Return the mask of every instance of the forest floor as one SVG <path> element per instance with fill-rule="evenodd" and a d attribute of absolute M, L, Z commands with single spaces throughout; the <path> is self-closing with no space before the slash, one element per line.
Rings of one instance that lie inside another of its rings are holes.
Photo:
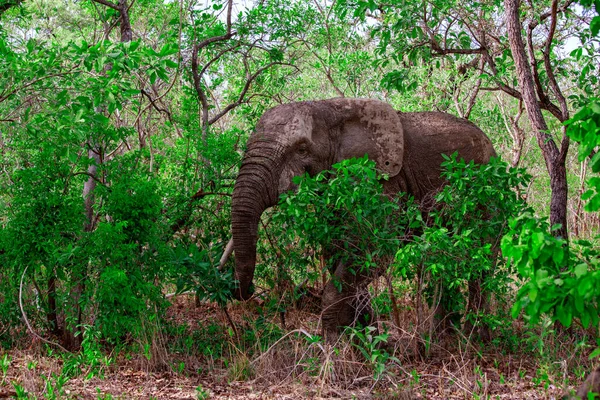
<path fill-rule="evenodd" d="M 386 367 L 377 380 L 372 377 L 378 363 L 366 364 L 356 346 L 348 345 L 346 349 L 325 354 L 323 345 L 310 346 L 306 344 L 305 332 L 318 332 L 318 316 L 305 312 L 288 312 L 286 319 L 286 332 L 299 333 L 285 335 L 266 351 L 240 351 L 243 345 L 232 339 L 226 347 L 210 348 L 216 344 L 223 345 L 219 331 L 234 338 L 225 315 L 218 307 L 204 304 L 196 308 L 192 299 L 183 296 L 176 299 L 168 314 L 174 326 L 188 326 L 187 334 L 180 329 L 177 341 L 188 344 L 187 351 L 167 352 L 163 337 L 152 339 L 152 349 L 145 356 L 120 354 L 108 365 L 92 367 L 81 362 L 79 375 L 67 378 L 64 373 L 66 364 L 77 366 L 77 357 L 49 355 L 40 343 L 33 341 L 29 347 L 0 354 L 0 359 L 8 357 L 10 365 L 0 371 L 0 398 L 18 397 L 19 390 L 26 391 L 33 398 L 106 399 L 317 399 L 323 398 L 362 399 L 560 399 L 565 390 L 581 381 L 583 377 L 567 372 L 566 363 L 542 361 L 538 355 L 527 351 L 505 354 L 494 349 L 484 352 L 481 347 L 471 346 L 462 349 L 448 343 L 431 350 L 427 358 L 415 357 L 405 337 L 391 333 L 388 343 L 394 349 L 382 353 L 372 348 L 373 360 L 381 359 Z M 230 308 L 229 314 L 237 327 L 250 326 L 252 318 L 257 319 L 255 307 L 244 305 Z M 214 327 L 200 335 L 191 333 L 193 326 Z M 221 356 L 206 356 L 212 352 L 222 352 Z M 307 366 L 312 361 L 316 363 L 311 371 Z M 386 354 L 398 359 L 383 358 Z M 331 366 L 328 373 L 324 365 Z M 253 338 L 260 341 L 259 334 Z"/>

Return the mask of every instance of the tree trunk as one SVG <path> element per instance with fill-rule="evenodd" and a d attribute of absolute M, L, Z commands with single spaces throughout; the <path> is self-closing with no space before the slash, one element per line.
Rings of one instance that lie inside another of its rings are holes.
<path fill-rule="evenodd" d="M 126 0 L 119 0 L 118 6 L 120 15 L 120 22 L 121 42 L 129 42 L 132 40 L 133 34 L 129 14 L 129 6 Z"/>
<path fill-rule="evenodd" d="M 506 19 L 509 41 L 515 64 L 519 86 L 520 86 L 525 107 L 529 117 L 540 148 L 542 152 L 550 178 L 551 197 L 550 206 L 550 222 L 552 226 L 560 223 L 560 228 L 552 232 L 555 236 L 568 239 L 567 220 L 567 195 L 568 191 L 565 161 L 569 145 L 568 137 L 564 135 L 560 151 L 550 133 L 536 96 L 532 72 L 529 67 L 531 65 L 528 60 L 522 35 L 522 27 L 519 15 L 520 0 L 505 0 Z"/>

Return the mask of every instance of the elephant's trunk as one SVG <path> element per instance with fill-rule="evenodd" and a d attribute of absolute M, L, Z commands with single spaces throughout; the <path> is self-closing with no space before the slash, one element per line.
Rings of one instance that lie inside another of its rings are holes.
<path fill-rule="evenodd" d="M 262 212 L 277 203 L 278 195 L 278 184 L 281 167 L 281 147 L 275 143 L 263 141 L 256 141 L 250 144 L 242 163 L 234 188 L 232 203 L 232 232 L 234 245 L 235 265 L 235 277 L 239 283 L 239 287 L 234 293 L 234 298 L 246 300 L 253 295 L 250 291 L 256 263 L 256 247 L 258 236 L 258 226 Z"/>

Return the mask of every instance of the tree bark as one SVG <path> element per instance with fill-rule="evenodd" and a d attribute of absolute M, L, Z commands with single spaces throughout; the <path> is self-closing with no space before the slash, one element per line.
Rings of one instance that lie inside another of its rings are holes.
<path fill-rule="evenodd" d="M 121 20 L 120 22 L 121 42 L 130 42 L 133 37 L 133 33 L 130 20 L 129 13 L 129 6 L 126 0 L 119 0 L 118 6 Z"/>
<path fill-rule="evenodd" d="M 565 160 L 569 145 L 568 138 L 564 135 L 560 150 L 550 134 L 548 127 L 541 110 L 540 104 L 536 96 L 533 76 L 527 56 L 522 35 L 522 27 L 519 15 L 520 0 L 505 0 L 506 20 L 510 46 L 515 64 L 519 86 L 520 86 L 524 105 L 530 119 L 550 177 L 551 196 L 550 207 L 550 221 L 552 226 L 560 223 L 561 227 L 553 232 L 555 236 L 568 239 L 567 220 L 567 195 L 568 191 Z"/>
<path fill-rule="evenodd" d="M 121 42 L 129 42 L 132 40 L 133 36 L 129 14 L 129 10 L 130 6 L 126 0 L 118 0 L 118 4 L 113 3 L 112 1 L 106 0 L 92 0 L 98 3 L 113 9 L 119 12 L 120 20 L 120 24 Z"/>

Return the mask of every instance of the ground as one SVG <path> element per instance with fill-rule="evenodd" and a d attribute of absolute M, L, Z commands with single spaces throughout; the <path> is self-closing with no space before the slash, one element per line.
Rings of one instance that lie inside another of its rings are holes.
<path fill-rule="evenodd" d="M 560 376 L 561 364 L 549 373 L 534 354 L 501 354 L 497 352 L 486 352 L 480 347 L 462 348 L 446 344 L 430 349 L 429 358 L 415 357 L 410 342 L 401 337 L 390 336 L 386 353 L 399 359 L 384 359 L 385 370 L 378 379 L 372 379 L 377 363 L 367 364 L 355 345 L 349 345 L 340 351 L 327 353 L 326 345 L 307 345 L 306 333 L 317 333 L 318 316 L 302 311 L 289 312 L 285 319 L 287 334 L 267 350 L 241 352 L 228 324 L 226 316 L 217 306 L 203 304 L 196 308 L 193 298 L 183 297 L 176 299 L 168 314 L 174 326 L 221 326 L 224 332 L 229 332 L 233 344 L 228 347 L 226 359 L 206 357 L 206 348 L 196 347 L 198 343 L 210 344 L 211 337 L 194 335 L 193 351 L 160 354 L 160 350 L 144 357 L 121 354 L 106 367 L 79 366 L 81 374 L 66 379 L 64 372 L 67 362 L 72 368 L 77 357 L 49 355 L 46 347 L 34 340 L 30 346 L 0 354 L 0 358 L 11 362 L 0 369 L 0 398 L 17 397 L 19 388 L 38 398 L 101 399 L 327 399 L 371 398 L 390 399 L 559 399 L 564 392 L 566 382 L 577 383 L 580 379 L 564 368 L 564 375 Z M 236 326 L 241 327 L 256 318 L 257 306 L 233 306 L 229 313 Z M 157 343 L 167 338 L 152 339 L 154 347 L 160 347 Z M 378 349 L 373 348 L 371 354 L 377 362 Z M 274 317 L 273 325 L 281 323 L 280 317 Z"/>

